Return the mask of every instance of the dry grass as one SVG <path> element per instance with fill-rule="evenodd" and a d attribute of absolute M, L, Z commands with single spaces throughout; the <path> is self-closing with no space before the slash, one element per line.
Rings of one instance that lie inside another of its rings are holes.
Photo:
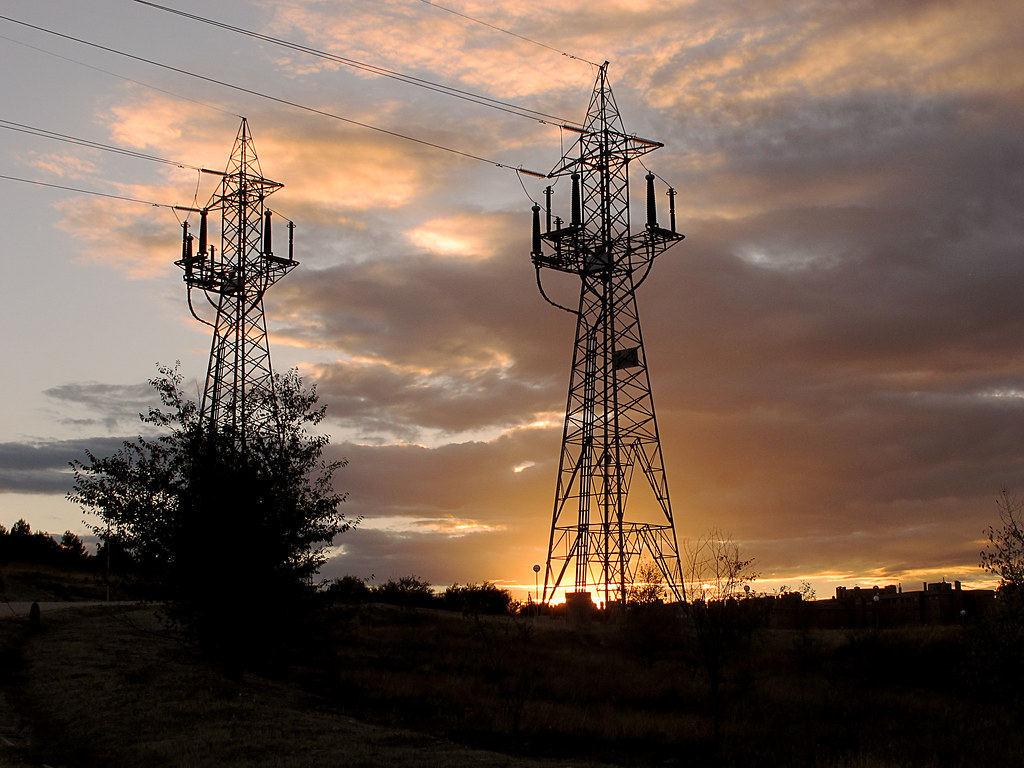
<path fill-rule="evenodd" d="M 22 563 L 9 563 L 3 565 L 0 582 L 3 588 L 2 598 L 11 602 L 30 601 L 102 600 L 106 597 L 106 588 L 102 574 L 84 570 L 74 571 L 40 564 Z"/>
<path fill-rule="evenodd" d="M 470 749 L 426 734 L 368 724 L 338 712 L 318 698 L 287 682 L 249 676 L 239 683 L 231 682 L 209 667 L 195 648 L 163 630 L 150 609 L 109 609 L 101 608 L 44 616 L 43 630 L 23 643 L 15 703 L 37 736 L 27 761 L 55 766 L 254 766 L 281 768 L 306 768 L 316 766 L 405 766 L 409 768 L 456 765 L 493 766 L 541 766 L 541 762 Z"/>
<path fill-rule="evenodd" d="M 0 643 L 22 650 L 4 657 L 21 672 L 6 684 L 39 737 L 28 761 L 56 766 L 104 765 L 117 766 L 495 766 L 586 765 L 786 766 L 790 768 L 960 768 L 1018 764 L 1024 747 L 1021 711 L 984 697 L 984 689 L 964 673 L 964 637 L 960 629 L 850 633 L 761 632 L 744 656 L 728 665 L 722 691 L 722 737 L 713 741 L 708 687 L 698 660 L 681 636 L 660 636 L 653 663 L 638 649 L 651 636 L 642 628 L 599 624 L 577 631 L 558 621 L 468 617 L 432 611 L 365 606 L 331 609 L 291 663 L 272 665 L 273 673 L 231 682 L 208 664 L 195 648 L 164 629 L 149 609 L 84 609 L 44 617 L 43 630 L 33 636 L 13 621 L 0 622 Z"/>

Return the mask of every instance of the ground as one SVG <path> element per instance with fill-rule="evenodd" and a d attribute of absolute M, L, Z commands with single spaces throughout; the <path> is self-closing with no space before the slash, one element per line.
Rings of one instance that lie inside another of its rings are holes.
<path fill-rule="evenodd" d="M 627 766 L 869 768 L 949 768 L 1016 764 L 1024 750 L 1020 701 L 991 700 L 970 664 L 970 628 L 914 628 L 898 631 L 754 632 L 723 667 L 717 697 L 712 697 L 706 667 L 684 633 L 659 631 L 671 617 L 572 627 L 561 620 L 480 616 L 378 605 L 325 606 L 319 625 L 309 628 L 289 659 L 268 659 L 264 668 L 231 680 L 182 635 L 165 627 L 154 608 L 132 604 L 42 604 L 40 627 L 30 627 L 26 603 L 1 605 L 6 618 L 0 622 L 0 766 L 322 766 Z"/>

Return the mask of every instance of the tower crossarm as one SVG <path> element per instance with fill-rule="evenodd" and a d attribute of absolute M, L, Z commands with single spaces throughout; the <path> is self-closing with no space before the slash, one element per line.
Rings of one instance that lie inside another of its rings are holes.
<path fill-rule="evenodd" d="M 266 291 L 298 265 L 293 256 L 294 223 L 288 222 L 287 257 L 274 253 L 272 233 L 272 213 L 266 206 L 266 199 L 284 186 L 262 175 L 247 123 L 243 117 L 225 173 L 211 172 L 220 177 L 219 187 L 203 209 L 185 209 L 200 214 L 198 238 L 190 232 L 188 220 L 182 226 L 182 256 L 176 263 L 182 269 L 192 315 L 213 328 L 213 337 L 202 407 L 203 419 L 212 430 L 229 430 L 244 448 L 248 439 L 277 429 L 277 408 L 263 302 Z M 204 294 L 216 317 L 212 320 L 203 319 L 193 303 L 193 290 Z M 218 246 L 210 236 L 210 225 L 219 223 Z"/>

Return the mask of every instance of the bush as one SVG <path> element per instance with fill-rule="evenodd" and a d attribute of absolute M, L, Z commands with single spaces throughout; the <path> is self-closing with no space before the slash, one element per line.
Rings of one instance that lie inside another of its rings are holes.
<path fill-rule="evenodd" d="M 518 604 L 512 597 L 510 592 L 486 581 L 478 585 L 472 584 L 460 585 L 456 583 L 446 589 L 441 598 L 441 606 L 448 610 L 459 611 L 470 614 L 482 614 L 501 615 L 511 613 Z"/>
<path fill-rule="evenodd" d="M 437 607 L 438 599 L 428 581 L 420 579 L 415 576 L 406 576 L 396 579 L 390 579 L 383 584 L 375 586 L 370 590 L 374 600 L 380 602 L 399 606 L 424 608 Z"/>
<path fill-rule="evenodd" d="M 327 583 L 321 590 L 329 602 L 339 602 L 345 604 L 355 604 L 369 602 L 372 592 L 363 579 L 351 575 L 347 575 Z"/>
<path fill-rule="evenodd" d="M 312 433 L 324 417 L 325 406 L 318 407 L 315 389 L 306 390 L 296 372 L 274 377 L 274 390 L 250 398 L 251 413 L 276 413 L 275 429 L 247 423 L 232 427 L 208 424 L 197 403 L 185 398 L 177 369 L 161 368 L 162 377 L 151 380 L 167 410 L 153 409 L 142 420 L 163 432 L 156 440 L 140 436 L 108 459 L 87 452 L 87 462 L 73 462 L 75 488 L 67 496 L 102 521 L 93 530 L 100 538 L 116 540 L 135 564 L 133 575 L 146 596 L 163 602 L 170 616 L 196 635 L 202 646 L 236 670 L 251 661 L 273 657 L 308 612 L 313 591 L 311 584 L 334 537 L 354 525 L 337 509 L 346 496 L 333 490 L 333 474 L 346 463 L 321 458 L 329 438 Z M 266 615 L 277 616 L 270 633 L 262 621 Z"/>

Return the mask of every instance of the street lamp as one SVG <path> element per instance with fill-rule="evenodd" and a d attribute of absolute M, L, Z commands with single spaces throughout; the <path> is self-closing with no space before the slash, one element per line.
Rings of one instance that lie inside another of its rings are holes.
<path fill-rule="evenodd" d="M 539 612 L 539 596 L 538 592 L 539 588 L 539 573 L 542 567 L 538 564 L 533 565 L 533 570 L 535 574 L 535 590 L 534 594 L 536 597 L 536 601 L 538 604 L 537 611 Z"/>

